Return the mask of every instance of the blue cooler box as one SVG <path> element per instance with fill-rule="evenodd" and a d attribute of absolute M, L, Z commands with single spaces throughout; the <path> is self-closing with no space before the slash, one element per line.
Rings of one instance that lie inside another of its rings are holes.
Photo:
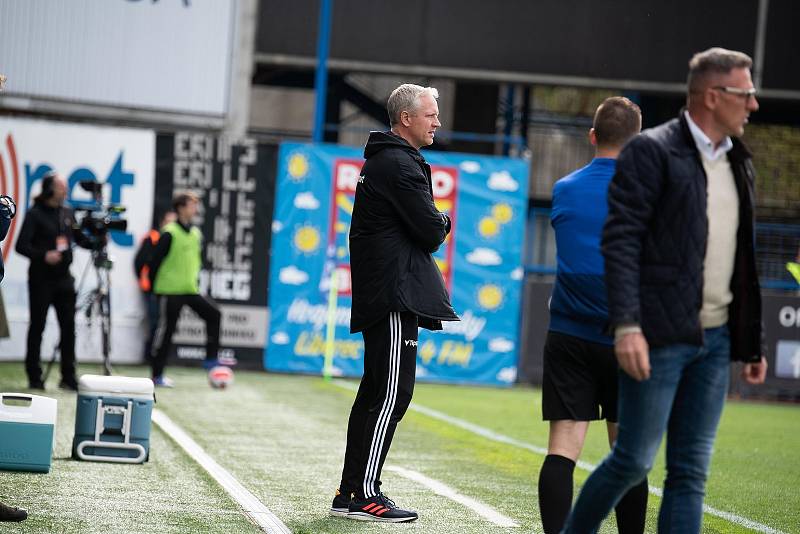
<path fill-rule="evenodd" d="M 41 396 L 19 393 L 0 393 L 0 469 L 9 470 L 42 472 L 46 473 L 50 470 L 52 453 L 55 443 L 55 427 L 57 415 L 57 400 Z"/>
<path fill-rule="evenodd" d="M 84 375 L 79 379 L 75 428 L 72 452 L 73 458 L 84 460 L 129 463 L 141 463 L 147 460 L 149 455 L 149 441 L 154 393 L 153 383 L 150 379 L 114 376 Z"/>

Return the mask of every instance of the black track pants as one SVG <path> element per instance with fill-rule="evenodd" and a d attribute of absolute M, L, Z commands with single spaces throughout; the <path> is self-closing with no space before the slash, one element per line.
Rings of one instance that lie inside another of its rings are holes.
<path fill-rule="evenodd" d="M 52 305 L 55 309 L 60 331 L 60 357 L 61 377 L 65 382 L 76 383 L 75 370 L 75 318 L 76 296 L 73 279 L 70 275 L 56 279 L 45 279 L 41 277 L 30 277 L 28 285 L 30 322 L 27 337 L 26 370 L 29 381 L 33 383 L 41 381 L 42 375 L 40 364 L 40 353 L 43 333 L 45 326 L 48 309 Z"/>
<path fill-rule="evenodd" d="M 380 474 L 397 425 L 405 413 L 412 399 L 415 377 L 418 330 L 418 322 L 416 314 L 405 312 L 391 312 L 376 324 L 363 331 L 365 347 L 364 360 L 364 373 L 349 418 L 345 459 L 340 489 L 343 494 L 354 492 L 359 499 L 375 496 L 380 490 Z"/>
<path fill-rule="evenodd" d="M 159 295 L 159 319 L 151 350 L 153 357 L 152 365 L 153 377 L 162 376 L 172 344 L 172 337 L 175 331 L 181 310 L 184 305 L 188 306 L 200 316 L 206 322 L 206 359 L 216 359 L 219 348 L 221 313 L 219 309 L 213 301 L 200 295 Z"/>

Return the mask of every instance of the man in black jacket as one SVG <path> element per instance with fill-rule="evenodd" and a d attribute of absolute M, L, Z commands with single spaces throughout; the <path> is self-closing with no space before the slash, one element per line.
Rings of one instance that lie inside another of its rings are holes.
<path fill-rule="evenodd" d="M 658 523 L 659 533 L 695 533 L 701 530 L 704 491 L 715 435 L 728 387 L 730 360 L 744 361 L 743 378 L 750 383 L 763 383 L 767 367 L 760 345 L 760 295 L 753 242 L 754 211 L 753 200 L 754 174 L 749 151 L 740 140 L 750 113 L 759 109 L 750 75 L 751 59 L 743 53 L 714 48 L 695 55 L 689 63 L 687 109 L 676 119 L 638 135 L 622 150 L 608 194 L 609 210 L 602 241 L 608 291 L 610 326 L 615 336 L 615 352 L 621 369 L 619 385 L 619 434 L 612 452 L 587 480 L 563 531 L 567 533 L 595 533 L 600 523 L 625 492 L 646 477 L 663 436 L 667 434 L 667 472 Z"/>
<path fill-rule="evenodd" d="M 51 305 L 55 308 L 60 330 L 60 357 L 61 379 L 59 387 L 77 391 L 75 371 L 75 312 L 76 296 L 73 277 L 70 272 L 73 240 L 84 246 L 86 241 L 79 232 L 73 232 L 74 220 L 72 210 L 64 205 L 67 194 L 67 185 L 64 178 L 54 173 L 48 173 L 42 180 L 41 192 L 34 200 L 34 204 L 26 214 L 16 245 L 16 252 L 30 259 L 28 284 L 30 323 L 27 338 L 26 371 L 31 389 L 44 389 L 40 364 L 41 341 L 48 309 Z"/>
<path fill-rule="evenodd" d="M 436 89 L 404 83 L 392 92 L 387 105 L 391 128 L 390 132 L 372 132 L 365 148 L 365 162 L 356 191 L 350 233 L 352 292 L 351 332 L 362 332 L 365 348 L 363 377 L 349 418 L 346 451 L 341 483 L 331 508 L 331 514 L 357 519 L 390 522 L 405 522 L 417 519 L 417 512 L 400 509 L 380 491 L 380 473 L 397 424 L 402 418 L 412 398 L 415 376 L 418 327 L 441 330 L 443 321 L 457 321 L 458 317 L 451 306 L 443 278 L 432 256 L 446 238 L 451 226 L 448 216 L 438 211 L 434 205 L 430 168 L 418 149 L 432 144 L 435 131 L 440 125 Z"/>

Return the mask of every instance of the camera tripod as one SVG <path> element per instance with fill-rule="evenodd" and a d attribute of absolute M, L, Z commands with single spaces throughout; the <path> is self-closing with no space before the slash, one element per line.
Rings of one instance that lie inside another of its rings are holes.
<path fill-rule="evenodd" d="M 86 319 L 86 335 L 92 337 L 99 335 L 101 345 L 103 370 L 106 377 L 112 374 L 110 359 L 111 329 L 110 287 L 110 272 L 113 262 L 108 256 L 105 248 L 91 250 L 91 262 L 87 262 L 82 274 L 76 290 L 78 301 L 76 307 L 76 315 L 80 312 Z M 52 357 L 48 363 L 43 374 L 43 381 L 47 380 L 53 364 L 58 359 L 60 346 L 56 345 Z M 93 271 L 96 279 L 96 286 L 83 295 L 82 290 L 89 271 Z M 99 333 L 93 328 L 95 324 L 99 325 Z"/>

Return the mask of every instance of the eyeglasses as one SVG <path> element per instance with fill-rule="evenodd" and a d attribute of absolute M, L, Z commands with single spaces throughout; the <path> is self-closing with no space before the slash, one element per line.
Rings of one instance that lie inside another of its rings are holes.
<path fill-rule="evenodd" d="M 715 86 L 711 88 L 729 94 L 731 94 L 742 97 L 745 101 L 751 98 L 755 98 L 757 91 L 755 88 L 745 89 L 735 87 L 723 86 Z"/>

